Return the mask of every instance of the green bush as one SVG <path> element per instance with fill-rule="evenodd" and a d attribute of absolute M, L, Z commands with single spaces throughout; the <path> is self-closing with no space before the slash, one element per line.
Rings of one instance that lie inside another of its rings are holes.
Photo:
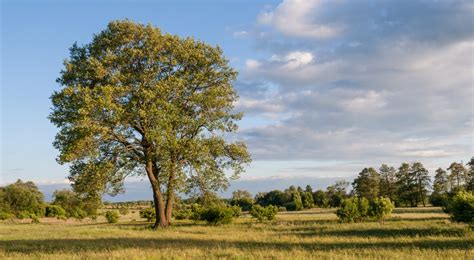
<path fill-rule="evenodd" d="M 156 217 L 155 209 L 151 207 L 147 207 L 149 208 L 144 208 L 140 210 L 139 214 L 141 218 L 143 218 L 147 219 L 148 222 L 153 221 L 157 218 Z"/>
<path fill-rule="evenodd" d="M 352 197 L 354 198 L 342 199 L 339 209 L 335 213 L 342 222 L 350 222 L 361 221 L 367 218 L 369 209 L 369 204 L 368 199 L 356 197 Z"/>
<path fill-rule="evenodd" d="M 234 215 L 234 211 L 231 207 L 217 206 L 211 206 L 211 207 L 203 209 L 200 215 L 200 219 L 205 221 L 210 224 L 228 224 L 232 222 Z"/>
<path fill-rule="evenodd" d="M 25 219 L 30 218 L 35 215 L 30 213 L 31 212 L 25 211 L 20 211 L 22 212 L 18 212 L 16 215 L 18 219 Z"/>
<path fill-rule="evenodd" d="M 174 210 L 173 213 L 173 217 L 178 220 L 186 219 L 190 219 L 193 213 L 191 209 L 182 209 L 180 210 Z"/>
<path fill-rule="evenodd" d="M 240 206 L 234 205 L 236 206 L 232 206 L 231 208 L 233 211 L 233 217 L 240 217 L 242 214 L 242 210 Z"/>
<path fill-rule="evenodd" d="M 285 212 L 288 210 L 284 207 L 278 207 L 278 212 Z"/>
<path fill-rule="evenodd" d="M 232 199 L 230 203 L 234 206 L 238 206 L 244 211 L 249 211 L 254 203 L 254 201 L 252 198 L 248 198 L 246 197 L 244 198 Z"/>
<path fill-rule="evenodd" d="M 250 213 L 252 217 L 257 219 L 259 222 L 263 222 L 265 220 L 271 220 L 275 219 L 276 215 L 278 211 L 278 207 L 272 205 L 266 206 L 268 207 L 263 207 L 257 204 L 253 206 L 250 212 Z"/>
<path fill-rule="evenodd" d="M 379 197 L 381 198 L 376 198 L 369 203 L 369 207 L 368 216 L 375 219 L 380 220 L 382 220 L 391 214 L 391 213 L 394 208 L 394 204 L 389 198 Z"/>
<path fill-rule="evenodd" d="M 13 218 L 13 215 L 11 213 L 5 212 L 0 212 L 0 220 L 5 220 Z"/>
<path fill-rule="evenodd" d="M 105 216 L 106 218 L 108 223 L 117 223 L 119 218 L 119 215 L 117 211 L 107 211 L 105 212 Z"/>
<path fill-rule="evenodd" d="M 66 213 L 65 211 L 62 207 L 55 205 L 47 205 L 45 209 L 45 216 L 48 217 L 54 217 L 61 218 L 65 217 Z"/>
<path fill-rule="evenodd" d="M 119 213 L 122 215 L 126 215 L 131 211 L 126 207 L 122 207 L 120 208 L 119 209 Z"/>
<path fill-rule="evenodd" d="M 459 191 L 449 199 L 445 208 L 444 208 L 447 213 L 450 214 L 453 221 L 466 223 L 474 226 L 474 197 L 473 193 L 466 191 Z"/>

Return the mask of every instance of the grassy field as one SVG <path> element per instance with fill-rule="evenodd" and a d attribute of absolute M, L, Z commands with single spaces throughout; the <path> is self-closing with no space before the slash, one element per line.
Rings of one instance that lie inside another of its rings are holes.
<path fill-rule="evenodd" d="M 108 224 L 100 216 L 96 221 L 86 220 L 80 221 L 70 220 L 42 219 L 40 224 L 32 224 L 16 221 L 8 221 L 0 222 L 0 258 L 45 258 L 54 259 L 77 258 L 156 258 L 160 257 L 171 258 L 253 258 L 299 259 L 320 258 L 330 259 L 359 258 L 432 259 L 474 259 L 474 232 L 468 229 L 466 225 L 451 223 L 446 215 L 438 208 L 417 208 L 415 209 L 396 209 L 390 218 L 383 223 L 374 222 L 347 224 L 339 224 L 333 210 L 319 209 L 294 213 L 279 213 L 276 221 L 265 223 L 257 223 L 247 216 L 243 216 L 230 225 L 220 226 L 212 226 L 185 221 L 175 221 L 173 227 L 165 230 L 152 231 L 147 228 L 149 224 L 140 219 L 137 211 L 121 217 L 121 221 L 116 224 Z"/>

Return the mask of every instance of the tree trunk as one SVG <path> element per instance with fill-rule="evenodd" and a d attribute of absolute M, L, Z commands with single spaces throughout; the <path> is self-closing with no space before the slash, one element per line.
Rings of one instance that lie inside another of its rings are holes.
<path fill-rule="evenodd" d="M 167 191 L 166 206 L 166 217 L 169 223 L 171 223 L 172 213 L 174 198 L 174 187 L 175 175 L 175 171 L 172 169 L 169 176 L 168 183 Z"/>
<path fill-rule="evenodd" d="M 156 171 L 153 166 L 152 160 L 148 160 L 146 164 L 146 171 L 153 190 L 153 195 L 155 210 L 156 218 L 155 223 L 152 228 L 164 227 L 168 227 L 169 226 L 169 222 L 167 220 L 165 216 L 165 210 L 163 196 L 160 189 L 160 185 L 158 180 L 155 175 Z"/>

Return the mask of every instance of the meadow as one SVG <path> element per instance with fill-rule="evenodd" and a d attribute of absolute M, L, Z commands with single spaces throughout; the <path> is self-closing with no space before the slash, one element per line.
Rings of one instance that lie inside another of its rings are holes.
<path fill-rule="evenodd" d="M 465 225 L 452 223 L 440 208 L 427 207 L 425 208 L 397 208 L 391 216 L 382 223 L 376 221 L 344 224 L 339 223 L 333 209 L 315 209 L 297 212 L 280 212 L 274 222 L 258 223 L 246 214 L 229 225 L 214 226 L 185 220 L 174 221 L 173 227 L 155 231 L 148 228 L 150 224 L 139 217 L 137 210 L 132 210 L 129 214 L 122 216 L 118 224 L 108 224 L 103 217 L 93 220 L 59 220 L 51 218 L 43 218 L 39 224 L 32 224 L 28 221 L 12 220 L 0 222 L 0 259 L 15 258 L 25 259 L 116 258 L 139 259 L 148 258 L 210 258 L 239 259 L 256 258 L 299 259 L 319 258 L 328 259 L 374 258 L 407 259 L 474 259 L 474 232 Z"/>

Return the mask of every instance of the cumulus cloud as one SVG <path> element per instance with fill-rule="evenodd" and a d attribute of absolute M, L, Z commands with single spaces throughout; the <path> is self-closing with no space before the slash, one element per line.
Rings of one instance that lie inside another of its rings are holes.
<path fill-rule="evenodd" d="M 474 79 L 472 54 L 474 35 L 471 28 L 473 5 L 467 1 L 292 1 L 286 0 L 273 9 L 264 11 L 256 18 L 258 23 L 267 27 L 260 28 L 262 37 L 254 37 L 257 49 L 270 54 L 263 58 L 248 57 L 245 68 L 239 77 L 249 82 L 263 82 L 274 87 L 261 89 L 257 96 L 253 96 L 249 85 L 241 87 L 243 102 L 237 105 L 246 111 L 264 117 L 271 113 L 275 119 L 262 126 L 246 129 L 241 133 L 247 140 L 255 159 L 275 160 L 346 160 L 399 162 L 403 160 L 420 160 L 435 163 L 441 158 L 452 160 L 469 159 L 473 150 L 473 94 Z M 330 28 L 331 33 L 324 33 L 323 27 Z"/>
<path fill-rule="evenodd" d="M 258 17 L 258 21 L 260 24 L 272 26 L 286 35 L 292 36 L 312 38 L 328 38 L 337 35 L 341 30 L 341 28 L 335 24 L 326 24 L 315 21 L 314 16 L 320 6 L 321 2 L 320 0 L 285 0 L 274 10 L 262 12 Z"/>

